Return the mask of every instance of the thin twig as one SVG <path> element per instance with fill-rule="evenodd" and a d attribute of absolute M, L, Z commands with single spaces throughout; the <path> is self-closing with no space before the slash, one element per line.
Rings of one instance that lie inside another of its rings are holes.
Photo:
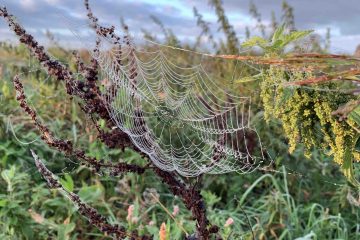
<path fill-rule="evenodd" d="M 189 235 L 188 233 L 183 227 L 175 218 L 170 212 L 160 201 L 153 193 L 150 193 L 150 194 L 153 198 L 163 209 L 174 221 L 179 228 L 186 234 L 186 237 L 190 236 Z"/>

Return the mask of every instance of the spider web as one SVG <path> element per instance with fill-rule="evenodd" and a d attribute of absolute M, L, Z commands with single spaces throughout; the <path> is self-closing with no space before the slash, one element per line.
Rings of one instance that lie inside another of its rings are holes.
<path fill-rule="evenodd" d="M 254 68 L 250 63 L 220 59 L 207 54 L 202 54 L 188 50 L 163 45 L 150 41 L 138 40 L 125 33 L 119 45 L 110 38 L 103 37 L 100 46 L 100 51 L 90 51 L 91 56 L 99 62 L 103 76 L 103 98 L 110 114 L 117 127 L 128 134 L 135 146 L 148 156 L 156 166 L 166 171 L 176 171 L 183 176 L 192 177 L 200 175 L 204 173 L 217 174 L 236 171 L 242 173 L 251 171 L 262 165 L 266 159 L 260 138 L 255 128 L 251 127 L 251 97 L 242 97 L 237 94 L 252 94 L 247 85 L 254 80 L 247 77 L 249 73 L 243 70 Z"/>

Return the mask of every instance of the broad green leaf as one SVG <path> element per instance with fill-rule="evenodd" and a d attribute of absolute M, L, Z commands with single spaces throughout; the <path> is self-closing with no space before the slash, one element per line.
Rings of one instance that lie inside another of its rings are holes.
<path fill-rule="evenodd" d="M 344 156 L 344 160 L 341 168 L 343 173 L 350 183 L 359 188 L 360 186 L 360 184 L 355 177 L 354 173 L 353 162 L 353 151 L 355 147 L 357 141 L 356 140 L 354 146 L 344 146 L 345 155 Z"/>
<path fill-rule="evenodd" d="M 15 174 L 15 170 L 16 170 L 14 165 L 10 167 L 10 169 L 3 170 L 1 173 L 2 178 L 8 183 L 10 183 L 13 178 L 14 178 Z"/>
<path fill-rule="evenodd" d="M 242 43 L 242 46 L 245 47 L 251 47 L 258 46 L 264 48 L 268 43 L 269 42 L 265 39 L 257 36 L 255 36 L 246 41 Z"/>
<path fill-rule="evenodd" d="M 34 232 L 32 228 L 32 227 L 27 224 L 23 224 L 21 228 L 21 231 L 25 238 L 26 239 L 34 239 Z"/>
<path fill-rule="evenodd" d="M 1 199 L 0 202 L 0 207 L 2 207 L 6 206 L 6 205 L 8 201 L 7 199 Z"/>
<path fill-rule="evenodd" d="M 246 41 L 241 45 L 244 47 L 252 47 L 256 46 L 260 47 L 266 52 L 275 52 L 279 51 L 283 49 L 289 44 L 292 42 L 296 41 L 310 34 L 313 31 L 294 31 L 288 34 L 284 34 L 286 27 L 284 23 L 283 25 L 278 28 L 277 29 L 273 34 L 271 42 L 270 42 L 266 39 L 257 36 L 253 37 Z"/>
<path fill-rule="evenodd" d="M 3 170 L 1 173 L 2 178 L 5 180 L 8 185 L 7 191 L 8 190 L 10 193 L 13 190 L 12 185 L 13 185 L 12 181 L 15 175 L 15 173 L 16 169 L 14 165 L 13 164 L 10 168 L 10 169 Z"/>
<path fill-rule="evenodd" d="M 85 202 L 90 203 L 88 202 L 93 202 L 97 200 L 102 196 L 103 192 L 100 186 L 98 185 L 94 185 L 90 186 L 86 186 L 82 187 L 78 193 L 79 197 Z"/>
<path fill-rule="evenodd" d="M 6 98 L 10 96 L 11 94 L 10 88 L 7 83 L 4 83 L 2 87 L 1 92 L 4 96 Z"/>
<path fill-rule="evenodd" d="M 61 177 L 60 181 L 62 185 L 67 191 L 72 192 L 74 189 L 74 183 L 70 175 L 69 174 L 65 174 L 64 179 L 62 178 Z"/>
<path fill-rule="evenodd" d="M 314 31 L 310 30 L 306 30 L 308 31 L 294 31 L 284 36 L 283 41 L 282 47 L 284 47 L 290 43 L 298 40 L 307 36 Z"/>
<path fill-rule="evenodd" d="M 273 51 L 277 50 L 282 49 L 284 45 L 284 41 L 280 39 L 276 40 L 272 45 L 271 48 Z"/>
<path fill-rule="evenodd" d="M 272 39 L 272 43 L 274 43 L 283 35 L 285 28 L 285 24 L 282 24 L 281 26 L 276 29 L 273 35 Z"/>
<path fill-rule="evenodd" d="M 360 126 L 360 106 L 357 106 L 354 110 L 349 113 L 348 118 L 352 120 L 359 126 Z"/>
<path fill-rule="evenodd" d="M 172 240 L 170 238 L 171 228 L 171 224 L 170 219 L 167 219 L 166 228 L 166 237 L 167 235 L 166 239 L 168 240 Z"/>
<path fill-rule="evenodd" d="M 70 236 L 69 235 L 75 228 L 75 223 L 70 223 L 68 224 L 64 224 L 58 225 L 58 229 L 57 230 L 58 234 L 57 239 L 60 240 L 68 240 Z"/>

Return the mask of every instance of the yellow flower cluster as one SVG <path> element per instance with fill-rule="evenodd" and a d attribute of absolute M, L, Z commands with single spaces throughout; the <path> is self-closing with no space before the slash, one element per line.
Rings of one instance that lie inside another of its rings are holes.
<path fill-rule="evenodd" d="M 340 122 L 330 114 L 341 105 L 349 101 L 352 97 L 330 90 L 336 87 L 330 83 L 325 86 L 329 91 L 320 91 L 309 88 L 295 87 L 287 85 L 289 82 L 302 80 L 311 77 L 311 72 L 307 72 L 303 70 L 294 71 L 290 72 L 280 67 L 270 67 L 264 75 L 264 78 L 261 84 L 261 96 L 265 112 L 265 120 L 269 121 L 274 118 L 281 120 L 284 131 L 289 141 L 289 152 L 292 153 L 300 143 L 304 146 L 305 152 L 305 156 L 311 157 L 311 153 L 314 148 L 320 148 L 334 157 L 334 161 L 341 165 L 344 161 L 346 149 L 353 148 L 354 143 L 357 139 L 356 131 L 346 122 Z"/>

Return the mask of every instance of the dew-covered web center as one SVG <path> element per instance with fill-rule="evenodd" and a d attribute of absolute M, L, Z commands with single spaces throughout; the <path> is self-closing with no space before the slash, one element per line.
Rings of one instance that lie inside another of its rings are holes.
<path fill-rule="evenodd" d="M 156 166 L 166 171 L 176 171 L 183 176 L 192 177 L 205 173 L 216 174 L 236 171 L 241 172 L 248 172 L 270 161 L 265 154 L 259 135 L 251 123 L 252 111 L 251 97 L 258 94 L 255 81 L 241 81 L 245 76 L 249 76 L 248 71 L 250 63 L 223 59 L 215 57 L 209 54 L 203 54 L 160 44 L 142 39 L 137 39 L 126 34 L 121 39 L 120 44 L 106 37 L 101 40 L 100 51 L 90 51 L 91 55 L 97 60 L 101 68 L 103 87 L 103 98 L 107 104 L 108 110 L 118 128 L 127 133 L 136 147 L 148 156 Z"/>

